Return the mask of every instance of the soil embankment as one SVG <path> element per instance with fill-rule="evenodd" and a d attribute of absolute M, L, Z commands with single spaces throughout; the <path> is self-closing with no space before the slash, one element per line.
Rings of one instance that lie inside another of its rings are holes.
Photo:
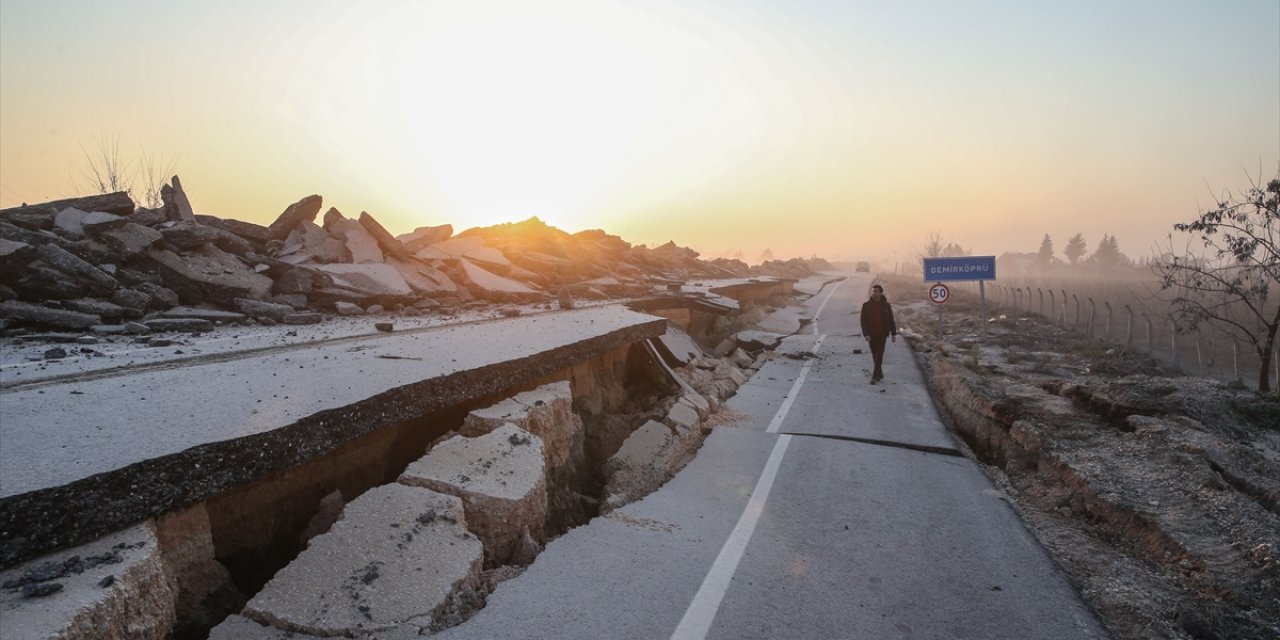
<path fill-rule="evenodd" d="M 978 336 L 977 302 L 962 299 L 949 304 L 946 335 L 939 337 L 936 317 L 927 302 L 895 301 L 941 411 L 1030 527 L 1065 570 L 1116 638 L 1276 638 L 1280 629 L 1280 400 L 1232 385 L 1182 375 L 1141 353 L 1067 332 L 1033 314 L 990 311 L 985 337 Z M 913 289 L 905 283 L 894 290 Z"/>

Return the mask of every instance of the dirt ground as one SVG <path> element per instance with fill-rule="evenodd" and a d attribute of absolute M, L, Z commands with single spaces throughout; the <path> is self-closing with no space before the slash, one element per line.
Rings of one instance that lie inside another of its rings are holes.
<path fill-rule="evenodd" d="M 1280 399 L 1204 378 L 1187 377 L 1139 351 L 1069 333 L 1037 315 L 987 307 L 986 337 L 979 336 L 977 300 L 959 296 L 946 306 L 946 335 L 939 337 L 936 311 L 923 297 L 925 286 L 918 281 L 887 279 L 901 328 L 905 329 L 945 417 L 1116 638 L 1280 639 Z"/>

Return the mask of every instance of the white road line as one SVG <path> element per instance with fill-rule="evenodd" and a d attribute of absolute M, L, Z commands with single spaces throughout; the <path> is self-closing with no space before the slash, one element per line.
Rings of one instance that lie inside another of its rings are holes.
<path fill-rule="evenodd" d="M 725 543 L 677 628 L 671 636 L 671 640 L 704 640 L 714 619 L 732 577 L 758 522 L 781 462 L 792 436 L 783 434 L 777 441 L 744 511 L 733 531 Z"/>
<path fill-rule="evenodd" d="M 836 291 L 846 280 L 841 280 L 835 284 L 814 315 L 813 330 L 814 335 L 818 335 L 817 326 L 818 318 L 829 301 Z"/>
<path fill-rule="evenodd" d="M 671 636 L 671 640 L 704 640 L 762 513 L 779 468 L 792 436 L 784 434 L 779 437 L 773 448 L 742 515 L 723 546 L 679 624 Z M 767 429 L 766 433 L 776 433 L 785 419 L 806 377 L 812 363 L 808 362 L 802 369 L 791 389 Z M 840 281 L 831 291 L 815 313 L 813 326 L 817 336 L 817 319 L 836 290 L 844 281 Z M 826 336 L 820 334 L 811 351 L 816 354 Z"/>
<path fill-rule="evenodd" d="M 768 433 L 777 433 L 799 391 L 805 380 L 812 365 L 812 361 L 808 361 L 803 367 L 785 398 L 780 408 L 771 421 L 766 431 Z M 821 334 L 813 345 L 812 352 L 816 354 L 826 336 Z"/>

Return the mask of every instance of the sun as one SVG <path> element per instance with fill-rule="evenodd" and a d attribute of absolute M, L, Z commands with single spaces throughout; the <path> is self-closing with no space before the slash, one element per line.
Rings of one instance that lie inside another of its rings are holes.
<path fill-rule="evenodd" d="M 433 35 L 414 45 L 398 69 L 392 69 L 397 94 L 385 97 L 400 103 L 405 114 L 402 154 L 436 185 L 454 217 L 479 225 L 537 216 L 558 227 L 582 227 L 590 217 L 592 206 L 612 172 L 623 170 L 629 148 L 646 125 L 655 107 L 654 72 L 643 53 L 621 39 L 563 19 L 539 17 L 482 20 Z"/>

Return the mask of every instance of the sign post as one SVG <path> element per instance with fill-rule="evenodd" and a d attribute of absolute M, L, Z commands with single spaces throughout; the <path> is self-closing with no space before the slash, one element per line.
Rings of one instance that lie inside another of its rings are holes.
<path fill-rule="evenodd" d="M 930 290 L 930 299 L 939 305 L 939 330 L 941 334 L 941 314 L 942 306 L 950 297 L 949 290 L 942 282 L 968 281 L 977 281 L 979 285 L 980 316 L 979 320 L 980 334 L 985 337 L 985 281 L 996 279 L 995 256 L 963 256 L 956 257 L 924 258 L 924 282 L 936 282 Z M 934 293 L 941 288 L 943 298 L 939 301 Z"/>
<path fill-rule="evenodd" d="M 948 301 L 950 297 L 950 292 L 948 287 L 944 284 L 940 283 L 936 283 L 929 289 L 929 299 L 937 306 L 939 329 L 938 334 L 941 338 L 943 334 L 943 307 Z"/>

